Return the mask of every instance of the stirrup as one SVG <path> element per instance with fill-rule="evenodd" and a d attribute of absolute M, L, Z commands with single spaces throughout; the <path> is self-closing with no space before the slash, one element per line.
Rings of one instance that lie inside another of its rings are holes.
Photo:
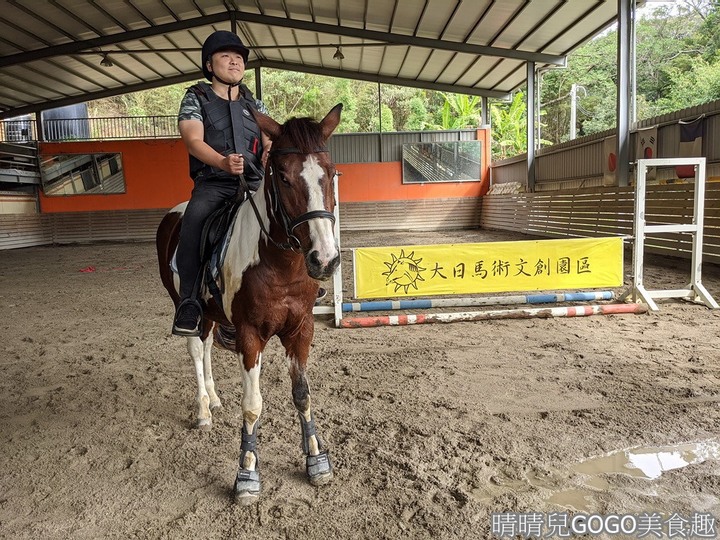
<path fill-rule="evenodd" d="M 177 308 L 173 323 L 171 334 L 186 337 L 199 337 L 201 333 L 203 317 L 203 311 L 202 306 L 199 301 L 193 298 L 188 298 L 182 301 L 181 301 Z M 188 304 L 194 304 L 197 308 L 200 314 L 199 320 L 195 328 L 196 329 L 185 329 L 176 327 L 177 316 L 183 306 Z"/>

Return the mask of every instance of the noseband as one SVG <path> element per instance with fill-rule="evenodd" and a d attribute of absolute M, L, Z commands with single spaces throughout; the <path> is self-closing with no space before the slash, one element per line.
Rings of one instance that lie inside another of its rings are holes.
<path fill-rule="evenodd" d="M 288 242 L 277 242 L 271 238 L 268 232 L 265 228 L 254 201 L 250 194 L 243 175 L 240 176 L 242 185 L 258 219 L 262 231 L 273 244 L 280 249 L 301 252 L 302 248 L 301 242 L 295 234 L 295 229 L 300 225 L 313 219 L 329 219 L 334 226 L 335 220 L 335 214 L 326 210 L 314 210 L 304 213 L 293 219 L 289 216 L 280 196 L 280 190 L 272 162 L 268 170 L 271 186 L 271 194 L 273 201 L 273 209 L 279 214 Z M 308 154 L 294 147 L 285 148 L 274 149 L 270 150 L 270 158 L 280 155 L 297 154 L 305 155 L 328 152 L 327 148 L 317 148 Z"/>

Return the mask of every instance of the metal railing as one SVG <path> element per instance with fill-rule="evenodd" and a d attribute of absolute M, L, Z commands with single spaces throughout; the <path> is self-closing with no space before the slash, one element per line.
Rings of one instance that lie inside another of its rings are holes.
<path fill-rule="evenodd" d="M 50 141 L 129 139 L 162 138 L 178 138 L 177 115 L 161 116 L 113 117 L 61 119 L 48 119 L 43 122 L 43 140 Z M 37 121 L 30 118 L 18 118 L 16 119 L 0 120 L 0 142 L 29 142 L 38 140 Z"/>

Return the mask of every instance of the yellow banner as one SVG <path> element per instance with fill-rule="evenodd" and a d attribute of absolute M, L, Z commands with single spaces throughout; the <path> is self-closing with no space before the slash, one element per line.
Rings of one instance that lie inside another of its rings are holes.
<path fill-rule="evenodd" d="M 618 287 L 623 284 L 623 246 L 621 237 L 455 244 L 420 246 L 361 248 L 354 249 L 355 298 L 386 298 L 475 293 L 572 289 L 579 288 Z"/>

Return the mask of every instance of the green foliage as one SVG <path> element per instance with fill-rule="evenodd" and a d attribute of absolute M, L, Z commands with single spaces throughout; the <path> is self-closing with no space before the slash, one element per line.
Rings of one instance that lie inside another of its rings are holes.
<path fill-rule="evenodd" d="M 445 130 L 460 129 L 478 127 L 480 123 L 481 109 L 481 98 L 477 96 L 470 96 L 462 94 L 451 94 L 441 93 L 440 95 L 445 99 L 441 109 L 440 122 L 435 128 Z"/>
<path fill-rule="evenodd" d="M 637 119 L 647 118 L 718 99 L 718 76 L 720 72 L 720 33 L 717 29 L 720 21 L 720 0 L 678 0 L 672 8 L 658 7 L 643 11 L 637 22 Z M 616 123 L 616 84 L 617 32 L 613 30 L 593 39 L 569 55 L 567 68 L 545 72 L 541 81 L 541 104 L 546 114 L 543 136 L 556 143 L 568 140 L 570 129 L 570 87 L 575 82 L 585 89 L 579 95 L 577 114 L 579 136 L 613 128 Z"/>
<path fill-rule="evenodd" d="M 180 85 L 175 85 L 116 96 L 100 100 L 96 100 L 88 103 L 88 110 L 91 117 L 138 116 L 163 116 L 176 114 L 185 91 L 192 83 L 187 83 Z"/>
<path fill-rule="evenodd" d="M 707 62 L 703 57 L 699 56 L 691 59 L 689 63 L 689 69 L 683 69 L 672 67 L 668 70 L 667 74 L 670 81 L 668 94 L 659 100 L 659 109 L 664 110 L 677 110 L 683 108 L 702 104 L 712 100 L 720 99 L 720 58 L 713 63 Z"/>
<path fill-rule="evenodd" d="M 523 92 L 517 92 L 510 103 L 498 102 L 490 106 L 493 133 L 492 144 L 492 159 L 504 159 L 525 152 L 527 148 L 527 108 Z"/>
<path fill-rule="evenodd" d="M 409 131 L 424 130 L 428 123 L 428 111 L 424 100 L 418 96 L 414 96 L 408 101 L 408 106 L 410 110 L 405 126 L 405 130 Z"/>

